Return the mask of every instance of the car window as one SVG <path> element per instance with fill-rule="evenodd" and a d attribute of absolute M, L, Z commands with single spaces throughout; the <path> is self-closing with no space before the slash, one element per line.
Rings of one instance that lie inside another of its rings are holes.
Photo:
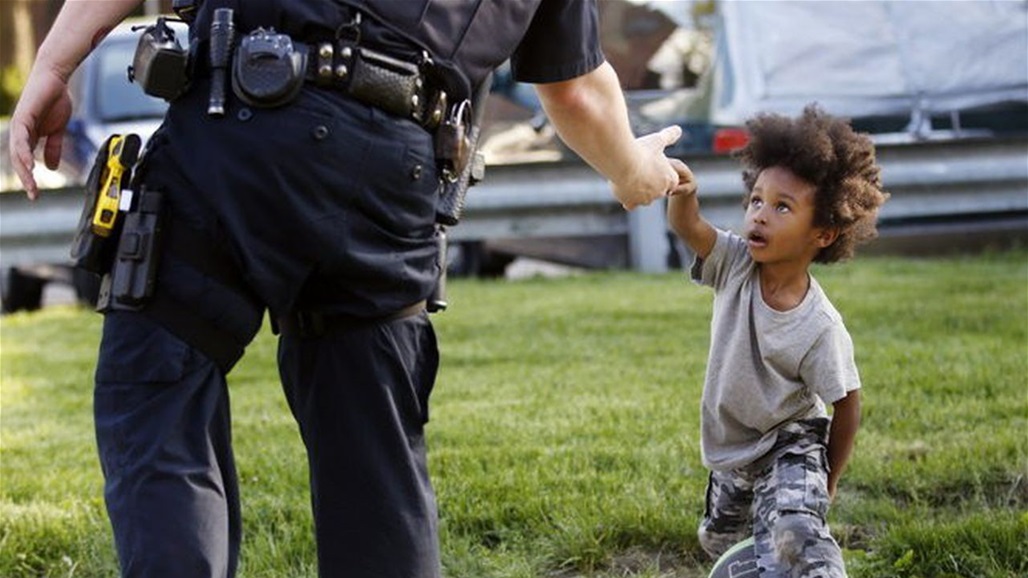
<path fill-rule="evenodd" d="M 113 42 L 105 45 L 98 55 L 97 80 L 93 102 L 97 103 L 96 112 L 101 122 L 114 122 L 162 117 L 168 105 L 161 99 L 147 95 L 136 85 L 129 82 L 127 75 L 127 67 L 131 64 L 136 44 L 134 40 L 126 42 Z"/>

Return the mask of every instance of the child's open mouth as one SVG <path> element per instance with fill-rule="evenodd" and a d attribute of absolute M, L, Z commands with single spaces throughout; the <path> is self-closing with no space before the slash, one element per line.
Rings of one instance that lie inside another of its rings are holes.
<path fill-rule="evenodd" d="M 751 248 L 762 248 L 767 246 L 767 239 L 761 233 L 755 232 L 750 232 L 747 238 L 748 239 L 748 243 Z"/>

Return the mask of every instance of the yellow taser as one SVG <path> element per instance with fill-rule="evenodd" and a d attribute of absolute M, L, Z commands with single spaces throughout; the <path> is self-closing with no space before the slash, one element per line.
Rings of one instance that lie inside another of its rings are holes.
<path fill-rule="evenodd" d="M 113 231 L 116 224 L 122 190 L 131 174 L 131 169 L 136 162 L 140 148 L 141 140 L 137 134 L 115 135 L 109 139 L 107 160 L 99 182 L 92 222 L 92 231 L 97 235 L 103 237 L 109 237 Z"/>

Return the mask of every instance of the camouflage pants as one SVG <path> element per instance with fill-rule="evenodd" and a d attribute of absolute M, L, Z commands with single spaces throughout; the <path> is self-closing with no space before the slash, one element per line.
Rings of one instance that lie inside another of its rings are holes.
<path fill-rule="evenodd" d="M 699 543 L 712 557 L 717 558 L 734 544 L 753 534 L 761 578 L 846 578 L 840 547 L 830 535 L 826 520 L 828 506 L 826 446 L 828 419 L 814 419 L 792 423 L 784 427 L 771 451 L 757 463 L 741 469 L 722 472 L 712 471 L 707 488 L 706 511 L 698 531 Z"/>

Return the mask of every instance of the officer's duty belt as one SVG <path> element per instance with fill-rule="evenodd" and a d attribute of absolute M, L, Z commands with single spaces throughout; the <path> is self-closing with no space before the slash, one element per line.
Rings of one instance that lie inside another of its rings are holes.
<path fill-rule="evenodd" d="M 274 329 L 283 336 L 316 337 L 341 331 L 359 329 L 402 319 L 416 315 L 426 310 L 426 301 L 422 300 L 393 313 L 383 316 L 367 318 L 345 314 L 309 312 L 303 311 L 278 317 Z"/>
<path fill-rule="evenodd" d="M 431 130 L 437 127 L 442 121 L 446 112 L 447 98 L 445 92 L 434 87 L 424 72 L 433 65 L 426 55 L 420 62 L 412 62 L 365 47 L 346 42 L 326 42 L 314 44 L 295 43 L 298 49 L 307 51 L 305 80 L 318 86 L 337 89 L 366 104 L 398 116 L 412 119 Z"/>
<path fill-rule="evenodd" d="M 291 41 L 291 49 L 302 58 L 301 82 L 340 91 L 358 101 L 397 116 L 414 120 L 429 130 L 434 130 L 442 123 L 449 105 L 447 92 L 439 87 L 446 74 L 425 55 L 410 54 L 400 57 L 348 41 L 337 40 L 311 43 Z M 210 63 L 211 39 L 202 39 L 194 45 L 191 61 L 193 74 L 208 77 L 212 76 L 212 67 Z M 292 97 L 268 105 L 275 106 L 286 104 Z M 231 49 L 233 53 L 241 50 L 237 43 Z M 273 77 L 279 70 L 265 72 Z"/>

